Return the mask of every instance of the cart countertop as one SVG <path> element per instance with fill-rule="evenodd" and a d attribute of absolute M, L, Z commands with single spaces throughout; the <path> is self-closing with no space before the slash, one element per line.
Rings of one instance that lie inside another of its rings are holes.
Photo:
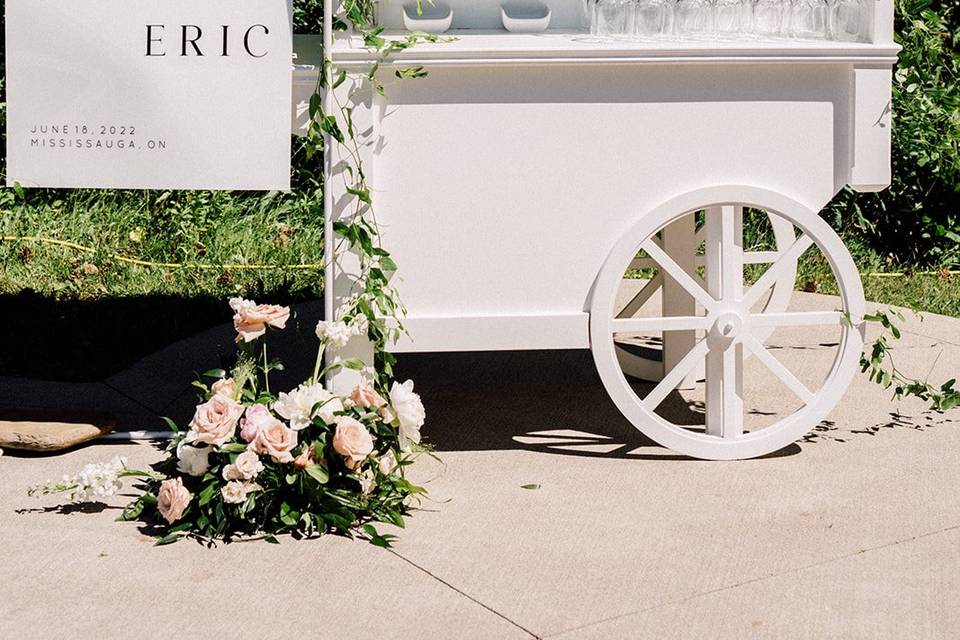
<path fill-rule="evenodd" d="M 486 64 L 607 62 L 652 63 L 759 63 L 763 62 L 858 63 L 893 64 L 900 49 L 899 45 L 786 39 L 775 40 L 683 41 L 635 41 L 605 40 L 580 31 L 568 30 L 554 30 L 533 34 L 508 33 L 501 30 L 453 30 L 441 35 L 438 43 L 423 43 L 392 55 L 386 64 Z M 374 55 L 357 35 L 341 34 L 336 39 L 332 53 L 333 60 L 341 65 L 372 63 Z M 388 31 L 381 35 L 388 38 L 403 38 L 408 34 L 403 31 Z"/>

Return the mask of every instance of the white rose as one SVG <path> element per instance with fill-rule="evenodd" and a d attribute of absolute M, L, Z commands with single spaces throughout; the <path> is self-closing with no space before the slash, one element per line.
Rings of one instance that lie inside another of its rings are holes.
<path fill-rule="evenodd" d="M 389 475 L 398 467 L 398 461 L 393 450 L 389 450 L 386 454 L 381 457 L 378 463 L 379 472 L 383 475 Z"/>
<path fill-rule="evenodd" d="M 264 470 L 264 466 L 260 460 L 256 452 L 248 449 L 238 456 L 234 464 L 241 477 L 246 480 L 251 480 Z"/>
<path fill-rule="evenodd" d="M 389 393 L 390 399 L 390 404 L 399 423 L 401 450 L 410 451 L 410 443 L 419 443 L 421 439 L 420 430 L 425 421 L 425 410 L 419 395 L 413 392 L 414 383 L 411 379 L 401 384 L 394 382 Z"/>
<path fill-rule="evenodd" d="M 376 486 L 375 476 L 372 470 L 368 469 L 361 473 L 358 477 L 361 487 L 362 493 L 365 495 L 370 495 Z"/>
<path fill-rule="evenodd" d="M 223 479 L 227 481 L 232 481 L 241 480 L 242 476 L 239 470 L 235 464 L 228 464 L 223 468 L 222 475 Z"/>
<path fill-rule="evenodd" d="M 177 448 L 178 463 L 177 468 L 181 473 L 192 476 L 203 476 L 209 468 L 209 456 L 212 450 L 212 447 L 197 447 L 181 442 Z"/>
<path fill-rule="evenodd" d="M 325 389 L 322 384 L 301 385 L 289 393 L 280 393 L 278 399 L 272 407 L 275 412 L 289 421 L 290 429 L 301 430 L 309 426 L 314 416 L 319 416 L 328 424 L 332 424 L 334 420 L 334 414 L 344 409 L 341 400 Z"/>
<path fill-rule="evenodd" d="M 259 485 L 248 482 L 231 481 L 221 489 L 221 493 L 225 502 L 229 504 L 241 504 L 247 499 L 248 494 L 261 488 Z"/>
<path fill-rule="evenodd" d="M 229 504 L 239 504 L 245 502 L 247 495 L 247 490 L 245 484 L 237 481 L 232 481 L 227 483 L 221 490 L 224 501 Z"/>

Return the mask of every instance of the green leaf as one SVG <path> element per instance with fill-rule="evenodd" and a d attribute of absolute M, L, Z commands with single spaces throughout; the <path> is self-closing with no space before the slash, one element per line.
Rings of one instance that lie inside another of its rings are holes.
<path fill-rule="evenodd" d="M 283 523 L 289 526 L 295 525 L 300 518 L 300 514 L 285 501 L 281 503 L 280 514 L 280 518 Z"/>
<path fill-rule="evenodd" d="M 398 79 L 412 79 L 425 77 L 427 74 L 423 67 L 417 67 L 413 68 L 405 68 L 396 70 L 395 74 Z"/>
<path fill-rule="evenodd" d="M 360 187 L 350 187 L 348 186 L 346 190 L 349 193 L 355 196 L 363 202 L 367 204 L 372 204 L 372 200 L 368 189 Z"/>
<path fill-rule="evenodd" d="M 217 488 L 215 484 L 209 484 L 204 487 L 204 489 L 200 492 L 198 504 L 201 506 L 208 504 L 212 498 L 217 494 Z"/>
<path fill-rule="evenodd" d="M 274 544 L 280 544 L 279 540 L 273 535 L 267 535 L 264 539 L 267 543 Z"/>
<path fill-rule="evenodd" d="M 223 453 L 242 453 L 247 449 L 247 445 L 244 443 L 229 443 L 220 446 L 219 451 Z"/>
<path fill-rule="evenodd" d="M 154 546 L 162 546 L 174 543 L 180 540 L 183 537 L 175 533 L 170 535 L 164 536 L 156 539 Z"/>
<path fill-rule="evenodd" d="M 320 484 L 326 484 L 329 480 L 329 474 L 326 468 L 319 464 L 314 464 L 305 468 L 304 470 L 307 474 L 309 476 Z"/>
<path fill-rule="evenodd" d="M 541 485 L 538 483 L 533 483 L 529 484 L 521 485 L 522 490 L 523 489 L 530 490 L 537 490 L 541 488 Z"/>
<path fill-rule="evenodd" d="M 173 420 L 168 417 L 163 416 L 161 419 L 169 428 L 169 429 L 175 433 L 179 432 L 179 428 Z"/>
<path fill-rule="evenodd" d="M 381 256 L 380 261 L 381 268 L 386 272 L 391 273 L 396 272 L 398 268 L 394 260 L 389 256 Z"/>
<path fill-rule="evenodd" d="M 117 519 L 117 521 L 133 521 L 138 519 L 142 513 L 147 503 L 144 496 L 142 496 L 125 507 L 121 515 Z"/>
<path fill-rule="evenodd" d="M 219 379 L 225 378 L 227 376 L 227 372 L 223 369 L 218 368 L 216 369 L 212 369 L 205 372 L 201 375 L 204 377 Z"/>
<path fill-rule="evenodd" d="M 340 365 L 348 369 L 355 370 L 363 370 L 366 365 L 363 361 L 357 358 L 350 358 L 339 361 Z"/>

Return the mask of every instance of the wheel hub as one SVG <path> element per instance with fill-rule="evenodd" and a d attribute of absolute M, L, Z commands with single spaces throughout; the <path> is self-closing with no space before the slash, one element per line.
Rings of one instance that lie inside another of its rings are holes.
<path fill-rule="evenodd" d="M 718 313 L 712 325 L 710 332 L 710 336 L 715 342 L 722 343 L 728 343 L 738 338 L 743 329 L 744 323 L 742 315 L 736 311 L 726 310 Z"/>

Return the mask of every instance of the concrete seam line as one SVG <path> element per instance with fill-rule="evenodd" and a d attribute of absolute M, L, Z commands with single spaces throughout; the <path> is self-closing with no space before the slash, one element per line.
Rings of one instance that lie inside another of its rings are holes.
<path fill-rule="evenodd" d="M 749 579 L 736 583 L 716 588 L 642 609 L 613 616 L 551 634 L 548 638 L 559 638 L 569 633 L 612 621 L 661 609 L 725 591 L 787 575 L 831 564 L 836 562 L 883 549 L 954 531 L 960 529 L 960 524 L 938 530 L 888 542 L 806 565 L 771 574 Z"/>
<path fill-rule="evenodd" d="M 398 558 L 409 564 L 445 586 L 497 616 L 537 640 L 541 640 L 542 636 L 538 635 L 477 599 L 471 596 L 460 589 L 392 549 L 388 549 L 389 552 Z"/>

